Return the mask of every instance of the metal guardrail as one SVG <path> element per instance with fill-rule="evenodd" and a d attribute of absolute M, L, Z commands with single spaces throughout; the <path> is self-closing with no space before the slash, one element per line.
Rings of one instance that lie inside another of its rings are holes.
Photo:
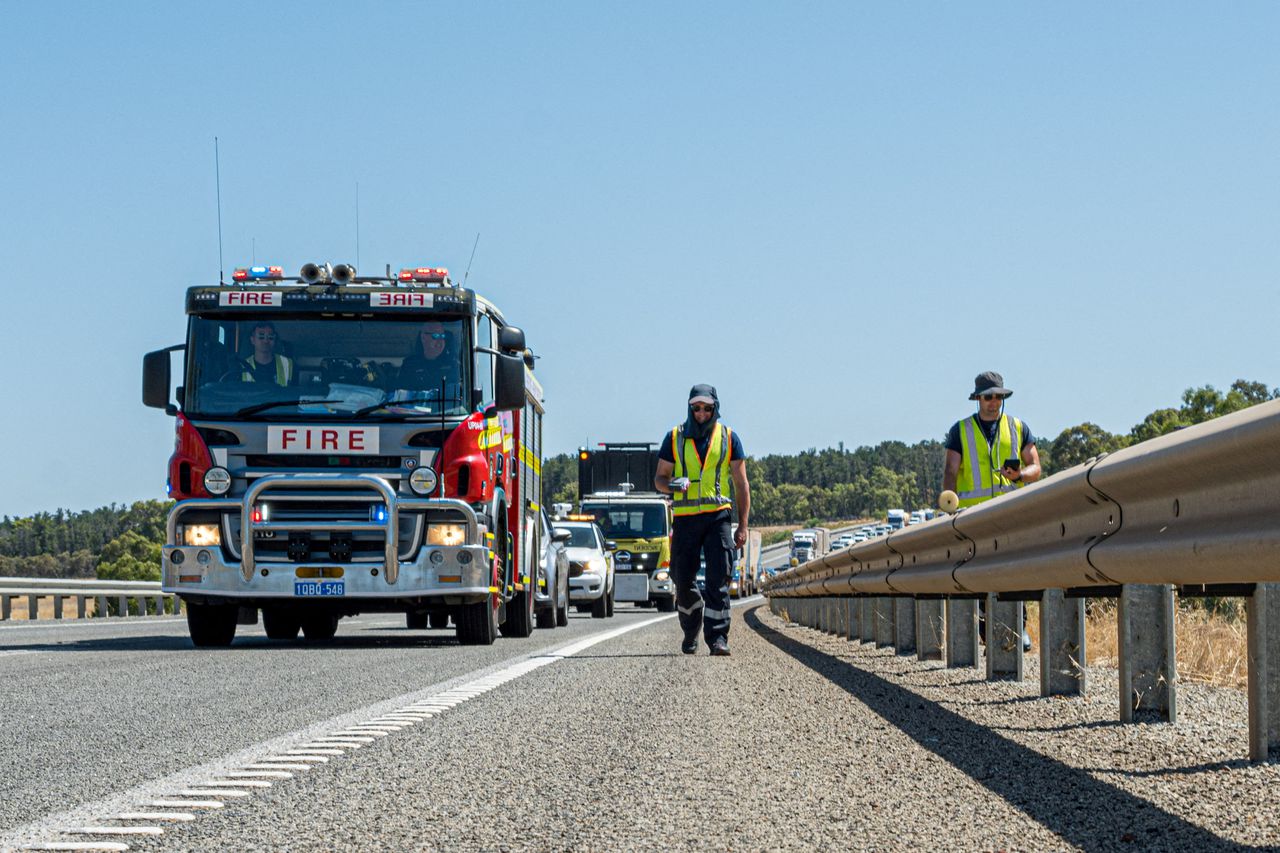
<path fill-rule="evenodd" d="M 1172 722 L 1176 717 L 1173 623 L 1175 585 L 1183 595 L 1232 595 L 1248 597 L 1250 756 L 1261 761 L 1280 746 L 1280 401 L 1273 401 L 1093 459 L 997 499 L 867 541 L 779 573 L 762 588 L 774 611 L 807 624 L 916 653 L 922 659 L 943 659 L 951 666 L 978 665 L 977 599 L 986 599 L 987 678 L 1022 678 L 1021 613 L 1024 600 L 1041 601 L 1041 694 L 1084 692 L 1084 597 L 1119 597 L 1121 719 L 1128 721 L 1147 711 Z"/>
<path fill-rule="evenodd" d="M 156 615 L 165 615 L 167 601 L 171 614 L 180 613 L 181 603 L 174 595 L 161 592 L 159 582 L 133 581 L 117 581 L 90 579 L 61 579 L 14 577 L 0 578 L 0 621 L 12 620 L 13 602 L 14 598 L 26 598 L 28 621 L 36 621 L 39 617 L 39 603 L 42 598 L 52 598 L 54 605 L 54 619 L 64 619 L 64 599 L 75 599 L 77 619 L 88 617 L 88 599 L 95 600 L 95 616 L 107 616 L 109 610 L 108 599 L 116 601 L 116 618 L 147 615 L 146 601 L 152 600 Z"/>

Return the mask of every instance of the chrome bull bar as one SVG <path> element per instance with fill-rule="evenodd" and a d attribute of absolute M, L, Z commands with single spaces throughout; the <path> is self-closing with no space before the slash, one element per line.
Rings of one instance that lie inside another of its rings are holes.
<path fill-rule="evenodd" d="M 460 514 L 466 527 L 466 543 L 479 543 L 479 522 L 474 509 L 463 501 L 450 498 L 402 498 L 384 479 L 372 474 L 300 474 L 268 475 L 255 480 L 239 501 L 210 499 L 196 499 L 179 502 L 170 513 L 167 522 L 167 542 L 178 545 L 177 524 L 182 514 L 189 510 L 226 510 L 237 503 L 241 515 L 240 540 L 242 579 L 249 583 L 257 567 L 254 552 L 255 535 L 259 532 L 374 532 L 384 536 L 384 578 L 388 584 L 396 584 L 399 573 L 399 512 L 406 511 L 446 510 Z M 336 502 L 350 499 L 350 489 L 372 492 L 386 511 L 386 522 L 318 521 L 253 521 L 254 506 L 261 500 L 270 500 L 272 493 L 326 490 L 325 489 L 349 490 L 347 494 L 313 495 L 314 500 Z"/>

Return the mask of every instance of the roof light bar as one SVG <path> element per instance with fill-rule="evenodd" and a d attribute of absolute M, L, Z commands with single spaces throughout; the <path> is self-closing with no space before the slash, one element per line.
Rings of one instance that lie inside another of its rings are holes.
<path fill-rule="evenodd" d="M 245 268 L 235 268 L 232 277 L 234 281 L 267 280 L 282 280 L 284 275 L 282 266 L 255 265 Z"/>
<path fill-rule="evenodd" d="M 444 282 L 448 280 L 448 268 L 443 268 L 421 267 L 417 268 L 406 268 L 399 271 L 399 280 L 403 282 Z"/>

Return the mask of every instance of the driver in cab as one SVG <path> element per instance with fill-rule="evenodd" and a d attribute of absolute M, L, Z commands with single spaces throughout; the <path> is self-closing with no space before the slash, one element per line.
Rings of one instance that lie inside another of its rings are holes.
<path fill-rule="evenodd" d="M 272 383 L 282 386 L 293 384 L 295 374 L 293 360 L 275 352 L 277 334 L 274 324 L 269 321 L 262 321 L 255 324 L 250 335 L 250 341 L 253 347 L 253 354 L 241 363 L 241 380 L 245 382 Z"/>

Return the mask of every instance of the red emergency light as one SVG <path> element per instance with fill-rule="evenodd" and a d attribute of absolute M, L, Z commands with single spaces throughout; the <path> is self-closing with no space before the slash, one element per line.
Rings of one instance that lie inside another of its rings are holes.
<path fill-rule="evenodd" d="M 399 274 L 399 281 L 430 282 L 442 282 L 448 279 L 448 268 L 440 268 L 420 267 L 402 269 Z"/>
<path fill-rule="evenodd" d="M 234 281 L 265 280 L 282 280 L 284 276 L 283 268 L 279 266 L 270 266 L 256 265 L 246 268 L 238 268 L 233 271 L 232 277 Z"/>

